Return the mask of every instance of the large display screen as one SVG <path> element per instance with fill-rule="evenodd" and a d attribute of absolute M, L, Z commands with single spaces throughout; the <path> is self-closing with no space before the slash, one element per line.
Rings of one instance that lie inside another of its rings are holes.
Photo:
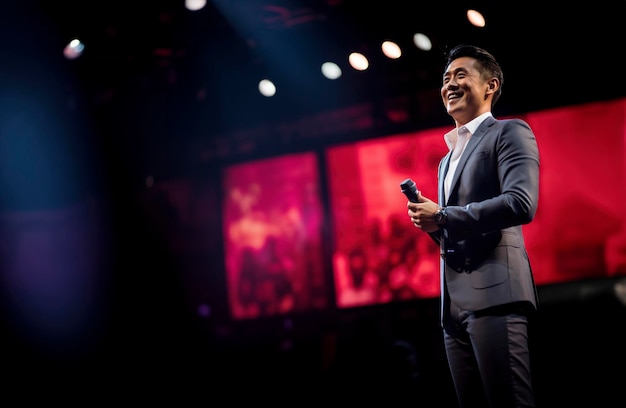
<path fill-rule="evenodd" d="M 424 195 L 436 201 L 437 167 L 440 158 L 448 152 L 442 136 L 450 127 L 441 128 L 380 138 L 332 147 L 327 150 L 328 180 L 334 245 L 332 259 L 337 306 L 342 308 L 437 296 L 440 292 L 438 248 L 428 236 L 415 229 L 408 219 L 405 198 L 400 189 L 400 182 L 406 178 L 412 178 Z M 626 101 L 620 100 L 535 112 L 523 116 L 533 129 L 538 141 L 541 158 L 539 207 L 534 221 L 524 227 L 528 250 L 533 266 L 536 282 L 540 285 L 626 274 L 626 213 L 623 208 L 626 197 L 626 133 L 624 117 Z"/>
<path fill-rule="evenodd" d="M 330 148 L 327 153 L 330 205 L 335 246 L 332 256 L 333 271 L 337 306 L 341 308 L 436 296 L 439 292 L 439 249 L 429 236 L 418 231 L 409 221 L 406 207 L 407 199 L 401 192 L 400 183 L 407 178 L 412 178 L 421 192 L 426 196 L 437 199 L 437 164 L 445 152 L 445 145 L 442 140 L 443 128 L 426 131 L 399 135 Z"/>
<path fill-rule="evenodd" d="M 233 165 L 225 169 L 223 177 L 223 229 L 228 300 L 233 319 L 247 319 L 327 308 L 331 303 L 324 271 L 324 265 L 322 233 L 323 212 L 319 179 L 319 166 L 317 156 L 313 153 L 301 153 Z"/>

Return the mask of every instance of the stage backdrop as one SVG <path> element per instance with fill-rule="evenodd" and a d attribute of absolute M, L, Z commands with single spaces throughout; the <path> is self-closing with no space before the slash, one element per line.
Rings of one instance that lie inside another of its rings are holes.
<path fill-rule="evenodd" d="M 410 176 L 426 196 L 436 198 L 436 171 L 439 160 L 448 151 L 442 137 L 451 127 L 443 127 L 326 147 L 321 156 L 313 153 L 294 154 L 230 166 L 224 170 L 224 226 L 226 270 L 231 313 L 234 318 L 250 318 L 333 306 L 345 308 L 439 296 L 438 249 L 429 237 L 413 228 L 406 215 L 406 199 L 400 190 L 400 182 Z M 523 227 L 537 283 L 542 285 L 626 275 L 626 149 L 625 98 L 529 113 L 521 117 L 533 127 L 539 145 L 541 160 L 539 208 L 534 222 Z M 325 238 L 330 244 L 330 253 L 326 253 L 321 244 Z M 333 291 L 326 290 L 330 274 Z M 329 212 L 325 217 L 324 204 L 328 204 Z M 331 274 L 323 267 L 332 264 Z M 322 195 L 321 185 L 328 187 Z"/>

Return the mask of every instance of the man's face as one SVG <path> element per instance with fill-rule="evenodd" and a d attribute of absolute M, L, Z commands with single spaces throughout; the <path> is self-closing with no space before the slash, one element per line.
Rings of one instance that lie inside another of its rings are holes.
<path fill-rule="evenodd" d="M 443 76 L 443 82 L 441 90 L 441 94 L 444 105 L 449 115 L 452 116 L 458 125 L 463 125 L 470 121 L 481 114 L 490 110 L 491 106 L 491 98 L 487 97 L 494 92 L 487 81 L 483 80 L 477 67 L 477 62 L 474 58 L 468 57 L 460 57 L 451 62 Z"/>

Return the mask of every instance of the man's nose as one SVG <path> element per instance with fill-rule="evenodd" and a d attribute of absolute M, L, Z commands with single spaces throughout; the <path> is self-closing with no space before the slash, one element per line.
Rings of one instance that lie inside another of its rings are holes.
<path fill-rule="evenodd" d="M 453 89 L 457 87 L 458 86 L 455 80 L 451 79 L 447 84 L 446 87 L 446 89 Z"/>

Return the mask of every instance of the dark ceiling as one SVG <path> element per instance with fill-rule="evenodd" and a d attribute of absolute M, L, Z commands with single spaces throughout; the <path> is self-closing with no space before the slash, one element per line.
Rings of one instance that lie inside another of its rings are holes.
<path fill-rule="evenodd" d="M 74 102 L 74 108 L 93 117 L 99 131 L 136 148 L 136 153 L 145 156 L 170 154 L 174 145 L 186 152 L 198 140 L 209 140 L 271 123 L 287 122 L 365 104 L 397 106 L 409 112 L 404 127 L 417 129 L 449 122 L 440 104 L 438 92 L 445 49 L 464 41 L 486 47 L 500 60 L 505 72 L 504 92 L 495 113 L 506 115 L 590 101 L 626 96 L 620 65 L 624 38 L 622 27 L 625 1 L 600 1 L 576 7 L 569 4 L 549 9 L 544 1 L 516 2 L 478 1 L 469 6 L 482 12 L 488 24 L 482 29 L 471 26 L 465 18 L 469 2 L 420 2 L 401 0 L 370 2 L 359 0 L 215 0 L 196 13 L 185 9 L 183 1 L 141 1 L 12 0 L 3 22 L 4 41 L 20 40 L 3 48 L 5 57 L 34 64 L 28 70 L 41 80 L 54 73 L 56 83 Z M 82 38 L 87 46 L 83 55 L 72 62 L 62 58 L 61 48 L 72 37 Z M 385 39 L 393 39 L 406 49 L 403 57 L 396 61 L 383 58 L 378 45 Z M 347 66 L 347 53 L 358 50 L 370 56 L 371 67 L 365 72 L 356 72 Z M 320 63 L 332 59 L 343 69 L 344 77 L 332 82 L 319 75 Z M 255 84 L 266 75 L 278 85 L 277 97 L 269 99 L 258 95 Z M 411 41 L 414 32 L 426 33 L 433 41 L 432 51 L 419 51 Z M 9 82 L 26 75 L 21 64 L 4 78 Z"/>

